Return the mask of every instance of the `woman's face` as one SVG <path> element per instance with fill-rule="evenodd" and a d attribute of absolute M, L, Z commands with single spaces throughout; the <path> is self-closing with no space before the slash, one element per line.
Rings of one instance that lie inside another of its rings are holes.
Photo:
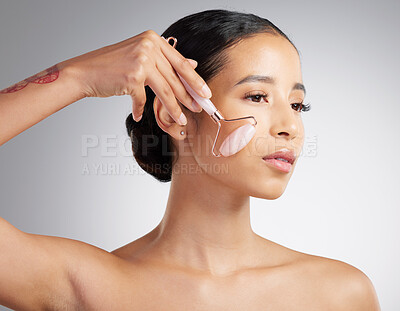
<path fill-rule="evenodd" d="M 238 153 L 228 157 L 214 157 L 211 152 L 213 142 L 218 127 L 211 119 L 207 113 L 193 114 L 197 122 L 188 123 L 188 139 L 190 143 L 193 157 L 197 163 L 207 174 L 243 194 L 255 197 L 269 199 L 275 199 L 282 195 L 292 174 L 304 142 L 304 131 L 302 119 L 301 104 L 304 100 L 305 95 L 301 87 L 293 88 L 297 83 L 302 83 L 300 59 L 294 47 L 284 38 L 263 33 L 243 40 L 238 44 L 227 50 L 228 63 L 219 74 L 207 82 L 213 93 L 211 100 L 224 117 L 228 119 L 249 116 L 254 116 L 257 122 L 255 135 L 248 145 Z M 294 151 L 296 159 L 289 172 L 284 172 L 266 163 L 264 157 L 283 148 Z M 252 80 L 239 83 L 242 79 L 252 75 L 261 76 L 267 76 L 273 78 L 274 82 L 267 80 Z M 231 131 L 233 125 L 238 126 L 253 121 L 248 119 L 236 124 L 232 122 L 222 122 L 222 127 L 229 125 Z"/>

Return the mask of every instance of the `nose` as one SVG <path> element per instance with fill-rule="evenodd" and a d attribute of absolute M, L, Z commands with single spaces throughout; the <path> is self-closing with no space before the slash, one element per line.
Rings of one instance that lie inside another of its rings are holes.
<path fill-rule="evenodd" d="M 271 105 L 270 124 L 270 134 L 272 137 L 286 139 L 291 140 L 298 136 L 299 132 L 298 116 L 294 115 L 297 113 L 293 109 L 288 101 L 276 103 Z"/>

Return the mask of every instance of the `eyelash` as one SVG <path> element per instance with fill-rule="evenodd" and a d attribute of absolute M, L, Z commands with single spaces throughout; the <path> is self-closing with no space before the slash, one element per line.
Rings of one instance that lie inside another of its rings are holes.
<path fill-rule="evenodd" d="M 311 108 L 311 104 L 306 104 L 303 102 L 299 103 L 295 103 L 291 105 L 301 105 L 301 109 L 294 109 L 295 111 L 300 112 L 300 111 L 305 112 L 310 110 Z M 255 94 L 247 94 L 245 95 L 245 99 L 253 98 L 258 97 L 264 98 L 264 100 L 269 96 L 266 94 L 261 93 L 257 93 Z M 258 102 L 260 101 L 255 101 Z"/>

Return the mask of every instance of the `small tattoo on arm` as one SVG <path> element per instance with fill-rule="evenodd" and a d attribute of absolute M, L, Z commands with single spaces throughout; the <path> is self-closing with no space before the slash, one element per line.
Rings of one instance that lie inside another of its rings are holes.
<path fill-rule="evenodd" d="M 26 87 L 29 83 L 33 83 L 40 84 L 50 83 L 56 80 L 59 76 L 59 70 L 57 66 L 58 65 L 55 65 L 51 67 L 26 79 L 11 86 L 3 90 L 0 90 L 0 93 L 11 93 L 16 92 Z"/>

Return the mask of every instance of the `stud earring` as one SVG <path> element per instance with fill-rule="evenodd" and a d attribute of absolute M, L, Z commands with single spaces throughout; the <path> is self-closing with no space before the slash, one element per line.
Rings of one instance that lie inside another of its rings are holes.
<path fill-rule="evenodd" d="M 182 135 L 184 135 L 184 131 L 183 130 L 179 133 Z"/>

